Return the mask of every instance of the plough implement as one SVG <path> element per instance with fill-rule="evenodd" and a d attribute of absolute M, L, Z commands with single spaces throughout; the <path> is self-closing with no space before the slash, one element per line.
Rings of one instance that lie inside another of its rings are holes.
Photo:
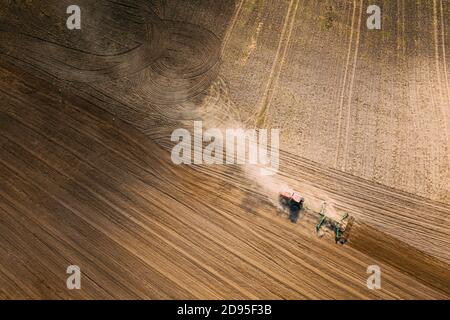
<path fill-rule="evenodd" d="M 326 202 L 323 202 L 319 216 L 319 220 L 315 227 L 316 233 L 321 236 L 324 234 L 324 230 L 329 230 L 335 233 L 334 234 L 335 242 L 341 244 L 345 244 L 348 240 L 350 230 L 354 222 L 354 218 L 347 213 L 340 216 L 335 213 L 326 213 Z M 289 210 L 290 214 L 290 219 L 292 222 L 296 222 L 300 211 L 306 208 L 304 206 L 305 199 L 297 192 L 283 192 L 279 194 L 279 201 L 282 207 Z M 295 219 L 291 219 L 294 215 Z"/>

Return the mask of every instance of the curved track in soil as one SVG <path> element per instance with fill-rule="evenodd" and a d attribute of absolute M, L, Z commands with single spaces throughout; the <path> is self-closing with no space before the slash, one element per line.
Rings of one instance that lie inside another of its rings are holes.
<path fill-rule="evenodd" d="M 143 43 L 124 52 L 105 54 L 94 53 L 64 46 L 31 34 L 25 34 L 17 29 L 12 30 L 0 29 L 1 53 L 12 56 L 32 65 L 62 80 L 72 81 L 84 83 L 99 83 L 128 77 L 146 69 L 144 76 L 147 81 L 143 94 L 147 94 L 151 103 L 166 105 L 180 103 L 196 96 L 209 87 L 217 75 L 219 58 L 219 41 L 214 34 L 198 26 L 186 23 L 161 19 L 148 4 L 141 4 L 137 2 L 135 8 L 144 18 L 143 27 L 146 31 Z M 32 13 L 28 13 L 28 17 L 31 21 L 35 19 Z M 141 80 L 137 79 L 133 86 L 138 86 Z M 56 7 L 64 8 L 64 4 L 60 4 Z"/>

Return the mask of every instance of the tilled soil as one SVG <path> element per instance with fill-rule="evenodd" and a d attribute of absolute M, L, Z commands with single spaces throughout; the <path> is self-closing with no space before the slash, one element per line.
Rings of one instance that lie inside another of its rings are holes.
<path fill-rule="evenodd" d="M 0 10 L 0 49 L 1 231 L 0 296 L 4 298 L 418 298 L 450 298 L 450 208 L 448 200 L 448 28 L 449 6 L 444 0 L 413 4 L 403 1 L 379 1 L 388 14 L 382 34 L 364 31 L 364 1 L 330 1 L 327 6 L 311 1 L 268 2 L 243 0 L 233 3 L 208 0 L 192 2 L 170 0 L 133 2 L 81 1 L 84 25 L 80 32 L 65 29 L 67 1 L 33 3 L 19 0 Z M 234 124 L 282 127 L 280 173 L 269 180 L 260 181 L 240 166 L 176 166 L 170 160 L 170 132 L 179 126 L 190 127 L 193 119 L 203 119 L 209 126 Z M 273 187 L 286 184 L 304 194 L 311 213 L 325 200 L 338 212 L 349 212 L 357 219 L 346 246 L 335 245 L 331 232 L 320 238 L 314 232 L 315 219 L 300 219 L 296 225 L 279 213 L 272 197 Z M 66 267 L 74 263 L 83 271 L 83 290 L 66 290 Z M 368 290 L 366 268 L 378 264 L 382 270 L 382 290 Z"/>

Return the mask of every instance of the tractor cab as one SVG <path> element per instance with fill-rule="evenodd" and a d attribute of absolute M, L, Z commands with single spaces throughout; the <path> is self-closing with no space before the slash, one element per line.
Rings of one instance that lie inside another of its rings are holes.
<path fill-rule="evenodd" d="M 299 193 L 295 192 L 284 192 L 280 193 L 279 198 L 280 203 L 283 207 L 288 208 L 292 211 L 299 211 L 303 209 L 304 199 Z"/>

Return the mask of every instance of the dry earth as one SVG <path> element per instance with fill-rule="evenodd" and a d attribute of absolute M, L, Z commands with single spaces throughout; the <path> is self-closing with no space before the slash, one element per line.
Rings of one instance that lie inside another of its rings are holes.
<path fill-rule="evenodd" d="M 81 1 L 83 28 L 77 32 L 65 28 L 67 1 L 11 1 L 0 9 L 0 213 L 0 297 L 5 298 L 346 298 L 450 298 L 450 265 L 449 106 L 449 38 L 450 4 L 445 1 L 377 1 L 384 11 L 382 32 L 365 30 L 365 1 L 213 1 Z M 174 166 L 170 159 L 172 129 L 192 126 L 192 119 L 203 119 L 208 126 L 244 125 L 281 128 L 280 174 L 264 179 L 239 166 Z M 314 232 L 315 219 L 305 218 L 294 224 L 278 212 L 271 198 L 281 185 L 288 185 L 304 194 L 310 211 L 316 211 L 324 199 L 338 212 L 350 212 L 356 219 L 348 244 L 336 246 L 330 233 L 319 239 Z M 65 287 L 67 265 L 78 264 L 83 270 L 83 289 L 69 292 Z M 366 289 L 366 267 L 377 263 L 382 269 L 382 290 Z"/>

